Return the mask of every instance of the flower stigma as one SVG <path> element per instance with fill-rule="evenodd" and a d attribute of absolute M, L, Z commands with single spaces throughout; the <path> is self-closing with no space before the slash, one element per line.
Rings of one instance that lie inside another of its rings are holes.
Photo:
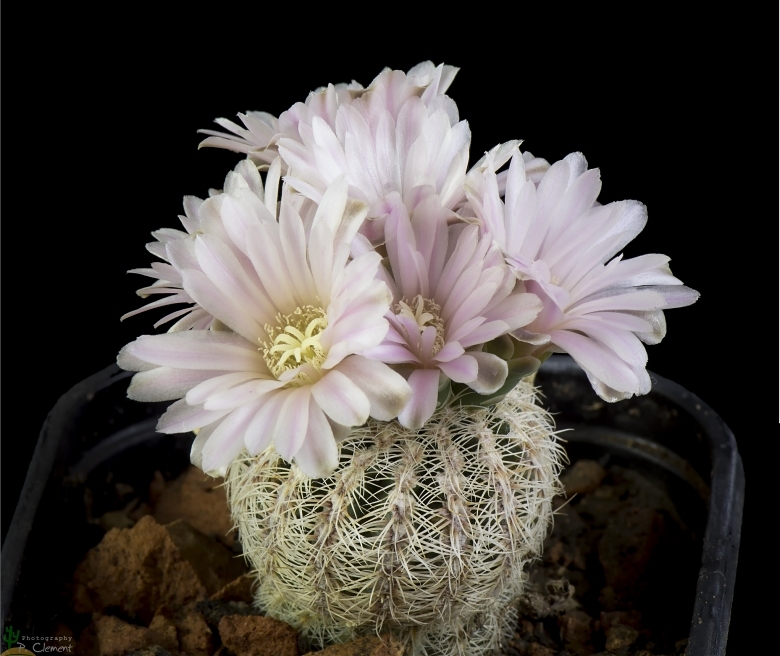
<path fill-rule="evenodd" d="M 435 327 L 436 333 L 430 357 L 434 356 L 444 347 L 444 322 L 440 315 L 441 308 L 437 303 L 418 294 L 410 301 L 403 299 L 397 304 L 395 311 L 397 315 L 409 318 L 416 322 L 421 332 L 428 326 Z M 415 341 L 419 350 L 420 346 L 420 334 L 412 336 L 408 335 L 410 342 Z"/>
<path fill-rule="evenodd" d="M 283 315 L 279 313 L 276 317 L 277 326 L 266 324 L 264 328 L 271 342 L 260 339 L 262 345 L 260 349 L 270 370 L 278 378 L 286 371 L 294 369 L 304 363 L 312 365 L 315 369 L 319 369 L 326 358 L 320 339 L 322 331 L 327 327 L 326 312 L 322 309 L 308 304 L 295 309 L 291 314 Z M 296 378 L 306 375 L 301 373 Z"/>

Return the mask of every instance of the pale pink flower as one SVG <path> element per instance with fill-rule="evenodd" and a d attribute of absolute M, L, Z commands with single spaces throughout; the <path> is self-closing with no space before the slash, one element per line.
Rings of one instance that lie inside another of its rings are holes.
<path fill-rule="evenodd" d="M 427 187 L 440 196 L 445 207 L 450 207 L 462 197 L 462 178 L 466 170 L 470 133 L 467 122 L 459 120 L 456 104 L 441 92 L 441 85 L 433 84 L 424 89 L 415 85 L 417 77 L 387 69 L 379 75 L 366 92 L 351 102 L 341 104 L 331 117 L 313 116 L 310 121 L 297 123 L 297 136 L 282 135 L 278 140 L 279 151 L 289 170 L 288 181 L 300 192 L 317 201 L 332 180 L 345 173 L 350 185 L 350 196 L 366 202 L 371 206 L 369 217 L 380 214 L 377 204 L 393 191 L 399 192 L 410 209 L 414 204 L 413 195 L 422 193 L 420 187 Z M 437 70 L 440 75 L 444 71 L 441 65 Z"/>
<path fill-rule="evenodd" d="M 177 318 L 179 320 L 169 328 L 169 332 L 191 329 L 205 329 L 214 326 L 214 316 L 198 305 L 182 287 L 182 269 L 191 267 L 191 242 L 198 235 L 207 234 L 217 237 L 233 251 L 250 277 L 256 277 L 253 267 L 223 223 L 221 208 L 226 196 L 231 196 L 234 200 L 256 206 L 263 205 L 268 211 L 266 216 L 276 217 L 280 175 L 280 162 L 278 158 L 269 171 L 264 185 L 256 166 L 249 160 L 243 160 L 227 175 L 222 193 L 214 193 L 205 201 L 194 196 L 185 196 L 183 204 L 185 214 L 178 217 L 186 231 L 165 228 L 152 233 L 157 241 L 147 244 L 147 250 L 165 262 L 153 262 L 150 268 L 132 269 L 128 272 L 155 278 L 156 282 L 137 291 L 138 295 L 145 298 L 149 296 L 166 295 L 122 316 L 122 320 L 155 308 L 186 303 L 189 307 L 177 310 L 165 316 L 154 324 L 156 328 Z M 295 208 L 301 209 L 299 197 Z"/>
<path fill-rule="evenodd" d="M 545 307 L 534 321 L 512 334 L 527 345 L 528 354 L 538 356 L 551 352 L 568 352 L 585 371 L 598 395 L 610 402 L 649 392 L 651 383 L 646 370 L 647 356 L 643 344 L 656 344 L 665 336 L 666 326 L 662 310 L 685 306 L 694 303 L 700 295 L 672 275 L 665 255 L 651 254 L 625 260 L 618 253 L 641 232 L 647 220 L 646 206 L 631 200 L 602 205 L 596 202 L 601 186 L 598 168 L 589 170 L 582 153 L 573 153 L 550 167 L 536 185 L 527 173 L 524 158 L 517 152 L 512 158 L 502 195 L 494 166 L 489 163 L 484 172 L 469 174 L 466 189 L 471 207 L 482 222 L 481 233 L 490 235 L 528 290 L 540 296 Z"/>
<path fill-rule="evenodd" d="M 500 196 L 503 197 L 505 193 L 508 174 L 508 170 L 498 171 L 515 153 L 519 152 L 520 140 L 513 140 L 495 146 L 488 152 L 470 169 L 464 184 L 464 201 L 458 209 L 458 213 L 461 218 L 471 223 L 481 224 L 482 222 L 476 214 L 465 193 L 465 185 L 469 184 L 472 188 L 475 185 L 484 184 L 483 180 L 489 167 L 496 174 L 496 184 Z M 521 153 L 524 162 L 526 178 L 538 186 L 550 166 L 547 160 L 537 157 L 526 151 Z M 474 194 L 472 189 L 472 198 Z"/>
<path fill-rule="evenodd" d="M 386 284 L 375 278 L 381 259 L 377 252 L 367 252 L 349 261 L 349 243 L 366 214 L 366 205 L 347 198 L 347 182 L 340 178 L 329 188 L 314 216 L 308 232 L 288 193 L 282 196 L 278 222 L 256 193 L 223 193 L 205 214 L 201 205 L 200 218 L 210 217 L 219 230 L 192 230 L 192 236 L 167 242 L 166 250 L 181 278 L 181 290 L 218 322 L 208 330 L 193 330 L 141 337 L 123 348 L 117 360 L 122 368 L 137 371 L 127 394 L 143 402 L 178 399 L 159 420 L 158 431 L 172 433 L 200 429 L 192 451 L 192 460 L 208 472 L 222 472 L 244 448 L 254 455 L 273 445 L 284 459 L 295 462 L 306 474 L 316 477 L 329 475 L 338 463 L 337 437 L 344 437 L 349 427 L 363 424 L 371 416 L 384 421 L 394 418 L 409 399 L 410 389 L 402 377 L 384 364 L 358 354 L 380 343 L 389 328 L 385 316 L 393 298 Z"/>
<path fill-rule="evenodd" d="M 390 208 L 385 200 L 389 193 L 399 192 L 411 213 L 418 203 L 431 196 L 446 210 L 451 221 L 459 218 L 453 210 L 465 200 L 463 189 L 471 134 L 466 121 L 459 121 L 457 105 L 444 94 L 457 73 L 457 68 L 425 62 L 406 72 L 387 69 L 381 72 L 366 90 L 329 87 L 310 95 L 305 104 L 298 103 L 279 117 L 274 137 L 255 142 L 250 153 L 245 131 L 235 138 L 242 142 L 240 150 L 258 158 L 260 145 L 266 159 L 277 152 L 281 155 L 286 183 L 317 204 L 332 180 L 344 175 L 349 182 L 349 196 L 369 204 L 368 220 L 360 229 L 374 244 L 382 243 L 384 220 Z M 203 144 L 226 147 L 239 142 L 207 141 Z"/>
<path fill-rule="evenodd" d="M 336 113 L 339 107 L 352 102 L 367 90 L 354 80 L 349 84 L 331 84 L 311 92 L 304 103 L 298 102 L 277 118 L 265 112 L 251 111 L 238 115 L 245 127 L 223 118 L 215 119 L 217 124 L 230 132 L 226 133 L 210 130 L 198 130 L 210 136 L 200 143 L 200 147 L 218 147 L 242 153 L 261 163 L 271 163 L 277 155 L 277 142 L 281 137 L 304 143 L 310 136 L 314 119 L 319 118 L 335 129 Z M 369 86 L 370 90 L 380 86 L 387 87 L 392 93 L 397 94 L 396 102 L 401 102 L 411 94 L 422 95 L 426 100 L 445 93 L 459 69 L 449 66 L 441 65 L 437 67 L 428 60 L 412 68 L 407 74 L 385 68 Z"/>
<path fill-rule="evenodd" d="M 387 199 L 391 207 L 385 226 L 385 237 L 390 269 L 380 268 L 380 275 L 393 291 L 393 304 L 389 314 L 390 328 L 381 345 L 365 351 L 365 355 L 395 365 L 408 376 L 413 395 L 397 419 L 407 428 L 421 428 L 435 410 L 441 376 L 467 385 L 480 394 L 493 393 L 503 385 L 507 377 L 507 362 L 498 356 L 482 351 L 483 344 L 533 321 L 541 308 L 541 302 L 532 294 L 526 293 L 489 236 L 479 237 L 477 227 L 461 223 L 448 226 L 445 211 L 431 199 L 417 206 L 411 218 L 400 196 L 396 193 Z M 359 234 L 352 245 L 355 252 L 369 251 L 371 247 L 366 239 Z"/>

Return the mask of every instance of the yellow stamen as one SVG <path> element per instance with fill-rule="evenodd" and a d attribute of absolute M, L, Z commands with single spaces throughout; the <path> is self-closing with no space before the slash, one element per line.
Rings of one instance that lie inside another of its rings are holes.
<path fill-rule="evenodd" d="M 398 313 L 412 319 L 422 328 L 428 323 L 434 321 L 435 316 L 429 312 L 424 312 L 426 301 L 421 295 L 417 295 L 412 302 L 416 301 L 416 309 L 413 311 L 409 304 L 402 300 L 398 305 L 400 309 Z M 433 301 L 427 300 L 428 305 L 434 306 L 437 311 L 441 309 Z"/>
<path fill-rule="evenodd" d="M 395 309 L 397 315 L 404 316 L 409 318 L 416 322 L 421 332 L 428 325 L 433 326 L 436 330 L 436 336 L 433 348 L 432 355 L 438 353 L 444 345 L 444 322 L 440 315 L 441 307 L 431 299 L 427 299 L 418 294 L 415 298 L 410 301 L 403 299 L 399 302 Z M 419 340 L 420 334 L 416 335 L 408 335 L 411 344 L 415 343 L 419 349 L 420 344 Z"/>
<path fill-rule="evenodd" d="M 263 342 L 261 350 L 270 369 L 278 379 L 286 370 L 294 369 L 303 363 L 308 363 L 316 369 L 320 368 L 326 357 L 320 339 L 321 333 L 327 326 L 327 320 L 323 309 L 307 305 L 298 308 L 289 315 L 278 314 L 276 318 L 277 323 L 275 326 L 268 324 L 264 326 L 271 342 Z M 305 374 L 299 374 L 297 383 L 304 383 Z"/>

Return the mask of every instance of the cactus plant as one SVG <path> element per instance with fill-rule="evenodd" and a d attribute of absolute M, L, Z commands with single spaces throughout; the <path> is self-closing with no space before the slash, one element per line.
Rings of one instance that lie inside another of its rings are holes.
<path fill-rule="evenodd" d="M 405 429 L 397 422 L 370 421 L 342 445 L 339 467 L 330 478 L 309 479 L 270 449 L 256 456 L 242 456 L 229 467 L 227 482 L 232 513 L 240 532 L 245 554 L 256 571 L 259 582 L 256 601 L 268 614 L 296 626 L 305 640 L 317 647 L 366 634 L 393 631 L 407 644 L 409 655 L 489 654 L 513 633 L 516 614 L 512 602 L 524 584 L 526 564 L 539 554 L 552 514 L 552 497 L 556 493 L 563 452 L 555 437 L 549 415 L 536 404 L 536 391 L 524 380 L 503 400 L 488 409 L 455 404 L 441 406 L 421 430 Z"/>

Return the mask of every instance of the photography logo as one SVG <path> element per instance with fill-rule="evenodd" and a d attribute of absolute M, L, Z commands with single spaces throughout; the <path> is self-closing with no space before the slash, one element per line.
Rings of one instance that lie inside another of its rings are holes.
<path fill-rule="evenodd" d="M 5 628 L 2 639 L 6 649 L 0 656 L 25 654 L 26 655 L 35 656 L 34 653 L 22 647 L 13 647 L 17 644 L 20 634 L 20 630 L 14 631 L 13 626 L 11 625 Z"/>
<path fill-rule="evenodd" d="M 0 655 L 1 656 L 21 655 L 36 656 L 42 653 L 72 653 L 74 645 L 72 644 L 73 638 L 68 636 L 54 636 L 42 637 L 21 635 L 21 630 L 14 630 L 13 624 L 5 627 L 5 630 L 2 636 L 2 641 L 6 649 Z M 31 652 L 20 640 L 31 646 Z M 55 645 L 47 644 L 54 641 Z"/>

